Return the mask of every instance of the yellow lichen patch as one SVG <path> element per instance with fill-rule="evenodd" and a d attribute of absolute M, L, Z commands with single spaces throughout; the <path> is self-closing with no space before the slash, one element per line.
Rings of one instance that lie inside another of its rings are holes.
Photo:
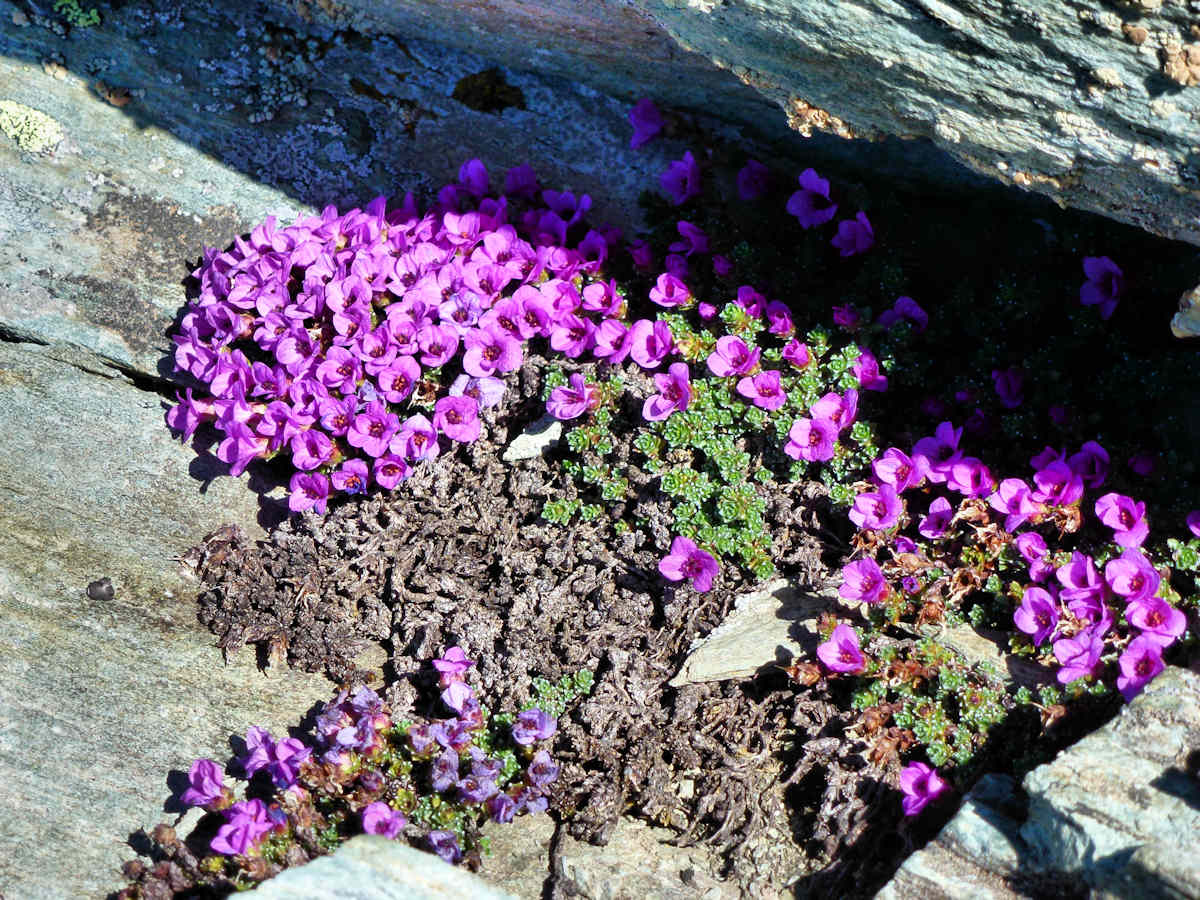
<path fill-rule="evenodd" d="M 37 154 L 47 152 L 55 148 L 65 135 L 63 128 L 56 120 L 44 113 L 14 101 L 0 99 L 0 131 L 14 141 L 20 149 L 28 153 Z"/>
<path fill-rule="evenodd" d="M 859 137 L 848 123 L 824 110 L 813 106 L 798 97 L 791 99 L 786 110 L 788 126 L 806 137 L 810 137 L 814 128 L 831 133 L 843 138 L 850 139 Z"/>
<path fill-rule="evenodd" d="M 1162 72 L 1169 78 L 1179 84 L 1186 86 L 1192 86 L 1200 84 L 1200 43 L 1164 48 Z"/>

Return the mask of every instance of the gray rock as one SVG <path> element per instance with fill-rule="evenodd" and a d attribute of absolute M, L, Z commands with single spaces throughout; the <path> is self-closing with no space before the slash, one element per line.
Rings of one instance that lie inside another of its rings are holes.
<path fill-rule="evenodd" d="M 258 502 L 243 480 L 229 479 L 170 437 L 162 422 L 162 398 L 116 377 L 99 377 L 58 348 L 0 342 L 0 591 L 0 783 L 0 891 L 13 898 L 101 896 L 119 885 L 119 864 L 135 855 L 125 843 L 132 832 L 172 818 L 162 807 L 195 757 L 229 757 L 228 739 L 259 723 L 280 734 L 333 691 L 326 679 L 291 671 L 259 673 L 251 650 L 234 654 L 227 666 L 196 618 L 195 585 L 171 559 L 224 522 L 235 521 L 255 533 Z M 91 599 L 85 587 L 104 576 L 112 579 L 114 596 Z"/>
<path fill-rule="evenodd" d="M 1200 831 L 1200 780 L 1194 763 L 1200 748 L 1200 674 L 1171 666 L 1111 722 L 1027 775 L 1019 793 L 1010 777 L 986 776 L 967 797 L 962 808 L 926 848 L 910 856 L 878 896 L 884 900 L 978 897 L 1004 898 L 1051 895 L 1067 886 L 1077 895 L 1082 884 L 1094 898 L 1184 898 L 1200 896 L 1200 869 L 1194 846 Z"/>
<path fill-rule="evenodd" d="M 533 10 L 512 2 L 486 4 L 457 0 L 431 5 L 420 0 L 349 0 L 329 7 L 334 21 L 384 33 L 424 35 L 534 71 L 570 73 L 617 96 L 649 95 L 667 104 L 705 111 L 770 132 L 783 120 L 802 134 L 826 133 L 861 144 L 892 136 L 912 140 L 905 161 L 908 171 L 947 180 L 954 177 L 948 157 L 977 172 L 1051 197 L 1064 205 L 1095 211 L 1165 236 L 1200 243 L 1200 166 L 1193 148 L 1200 107 L 1200 43 L 1190 30 L 1195 10 L 1182 2 L 1150 6 L 1134 3 L 979 0 L 955 4 L 934 0 L 906 3 L 847 4 L 828 0 L 601 0 L 585 4 L 548 0 Z M 326 15 L 305 0 L 297 2 L 316 16 Z M 813 152 L 833 152 L 824 141 Z"/>
<path fill-rule="evenodd" d="M 349 840 L 334 853 L 302 866 L 286 870 L 252 891 L 259 900 L 433 900 L 471 898 L 482 900 L 505 900 L 514 896 L 490 886 L 483 879 L 460 867 L 449 865 L 435 855 L 377 835 L 363 835 Z"/>
<path fill-rule="evenodd" d="M 526 428 L 522 433 L 512 440 L 501 456 L 504 462 L 511 463 L 537 457 L 550 448 L 557 446 L 562 434 L 562 423 L 547 413 Z"/>

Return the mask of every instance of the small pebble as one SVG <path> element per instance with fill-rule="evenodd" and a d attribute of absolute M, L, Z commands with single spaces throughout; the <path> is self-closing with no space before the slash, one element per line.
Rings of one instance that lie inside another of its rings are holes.
<path fill-rule="evenodd" d="M 90 583 L 87 587 L 87 594 L 89 598 L 95 601 L 107 602 L 113 599 L 115 592 L 111 579 L 107 577 L 103 577 Z"/>

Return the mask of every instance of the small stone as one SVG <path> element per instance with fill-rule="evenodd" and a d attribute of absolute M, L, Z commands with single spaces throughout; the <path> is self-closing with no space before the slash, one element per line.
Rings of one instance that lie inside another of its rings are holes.
<path fill-rule="evenodd" d="M 1147 40 L 1149 33 L 1147 29 L 1141 26 L 1135 26 L 1127 23 L 1122 26 L 1122 31 L 1127 39 L 1136 46 L 1140 46 Z"/>
<path fill-rule="evenodd" d="M 509 444 L 502 456 L 503 461 L 511 463 L 536 457 L 558 444 L 562 434 L 562 425 L 560 421 L 547 414 L 528 427 Z"/>
<path fill-rule="evenodd" d="M 18 27 L 26 27 L 31 24 L 28 16 L 21 10 L 17 9 L 12 12 L 11 19 L 14 25 Z"/>
<path fill-rule="evenodd" d="M 109 602 L 114 598 L 115 592 L 111 579 L 107 577 L 103 577 L 88 584 L 87 589 L 87 596 L 94 601 L 103 602 Z"/>

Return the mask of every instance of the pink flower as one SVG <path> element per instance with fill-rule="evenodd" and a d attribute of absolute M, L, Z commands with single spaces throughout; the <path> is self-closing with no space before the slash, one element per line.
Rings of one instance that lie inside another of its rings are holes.
<path fill-rule="evenodd" d="M 712 555 L 702 550 L 690 539 L 679 536 L 674 538 L 669 554 L 660 561 L 659 570 L 663 577 L 673 582 L 690 579 L 695 590 L 699 592 L 706 592 L 711 588 L 713 579 L 719 571 L 718 563 Z"/>
<path fill-rule="evenodd" d="M 1117 681 L 1118 688 L 1125 700 L 1130 701 L 1141 692 L 1146 684 L 1163 671 L 1162 646 L 1148 635 L 1142 635 L 1132 640 L 1118 660 L 1120 672 Z"/>
<path fill-rule="evenodd" d="M 736 374 L 741 375 L 749 373 L 758 363 L 761 356 L 761 350 L 756 347 L 753 351 L 739 338 L 727 335 L 717 339 L 715 350 L 707 358 L 708 368 L 715 374 L 722 377 Z"/>
<path fill-rule="evenodd" d="M 387 453 L 374 461 L 372 473 L 376 484 L 385 489 L 389 490 L 394 488 L 402 481 L 408 478 L 412 470 L 404 459 L 391 453 Z"/>
<path fill-rule="evenodd" d="M 390 839 L 396 838 L 407 824 L 407 818 L 402 812 L 395 810 L 383 801 L 375 801 L 363 809 L 361 818 L 363 830 L 366 834 L 380 835 Z"/>
<path fill-rule="evenodd" d="M 865 668 L 865 658 L 861 651 L 858 635 L 848 624 L 839 624 L 832 632 L 829 639 L 818 646 L 817 655 L 830 671 L 838 673 L 855 674 L 862 672 Z"/>
<path fill-rule="evenodd" d="M 667 322 L 641 319 L 632 324 L 629 332 L 630 346 L 629 356 L 643 369 L 652 369 L 657 367 L 671 350 L 673 345 L 673 339 Z"/>
<path fill-rule="evenodd" d="M 851 389 L 840 395 L 833 392 L 827 393 L 811 406 L 809 412 L 815 418 L 824 419 L 833 425 L 839 432 L 853 424 L 856 418 L 858 394 L 856 390 Z"/>
<path fill-rule="evenodd" d="M 1024 592 L 1022 603 L 1014 614 L 1014 622 L 1018 629 L 1027 634 L 1031 635 L 1035 646 L 1039 646 L 1056 631 L 1059 620 L 1058 604 L 1050 592 L 1040 587 L 1027 587 Z"/>
<path fill-rule="evenodd" d="M 842 568 L 843 581 L 839 589 L 839 595 L 845 599 L 860 601 L 870 604 L 882 602 L 888 591 L 888 584 L 879 565 L 874 559 L 868 557 L 848 564 Z"/>
<path fill-rule="evenodd" d="M 1027 483 L 1020 479 L 1011 478 L 1001 481 L 997 490 L 988 499 L 988 503 L 993 509 L 1006 515 L 1004 526 L 1006 531 L 1013 532 L 1031 517 L 1044 511 L 1042 505 L 1031 499 L 1031 491 Z"/>
<path fill-rule="evenodd" d="M 1108 561 L 1104 570 L 1104 577 L 1111 590 L 1116 594 L 1125 598 L 1127 602 L 1146 601 L 1156 593 L 1160 584 L 1160 576 L 1148 559 L 1136 549 L 1128 549 L 1118 558 Z"/>
<path fill-rule="evenodd" d="M 293 512 L 300 512 L 311 509 L 320 516 L 326 512 L 327 501 L 330 491 L 329 479 L 324 475 L 319 473 L 307 473 L 297 472 L 291 478 L 289 485 L 289 509 Z"/>
<path fill-rule="evenodd" d="M 432 664 L 439 674 L 440 682 L 444 688 L 453 682 L 461 680 L 463 675 L 467 670 L 475 665 L 475 661 L 468 658 L 462 648 L 456 645 L 447 649 L 443 657 L 432 659 Z"/>
<path fill-rule="evenodd" d="M 858 380 L 861 387 L 866 390 L 881 392 L 886 391 L 888 387 L 888 378 L 881 373 L 877 359 L 871 351 L 859 346 L 859 356 L 851 366 L 850 371 Z"/>
<path fill-rule="evenodd" d="M 1111 492 L 1100 497 L 1095 503 L 1095 512 L 1100 521 L 1114 530 L 1113 540 L 1122 547 L 1133 548 L 1141 546 L 1148 534 L 1148 525 L 1145 519 L 1145 504 L 1138 502 L 1127 496 Z"/>
<path fill-rule="evenodd" d="M 442 397 L 436 402 L 433 423 L 434 428 L 453 440 L 467 443 L 475 441 L 480 435 L 481 427 L 478 417 L 478 404 L 473 398 L 461 396 L 459 397 Z"/>
<path fill-rule="evenodd" d="M 359 458 L 345 461 L 342 466 L 332 473 L 331 480 L 334 488 L 348 494 L 366 493 L 368 482 L 368 470 L 365 462 Z"/>
<path fill-rule="evenodd" d="M 896 492 L 901 493 L 910 488 L 919 486 L 925 479 L 923 468 L 919 463 L 897 448 L 889 448 L 878 458 L 872 462 L 872 471 L 875 477 L 880 483 L 890 485 Z"/>
<path fill-rule="evenodd" d="M 833 458 L 837 442 L 838 430 L 834 424 L 823 418 L 802 418 L 793 423 L 788 433 L 788 439 L 783 451 L 794 459 L 810 461 L 826 461 Z"/>
<path fill-rule="evenodd" d="M 661 421 L 670 416 L 673 412 L 686 410 L 692 397 L 688 365 L 682 362 L 672 364 L 668 370 L 668 374 L 655 374 L 654 378 L 659 391 L 646 399 L 643 405 L 643 416 L 648 421 Z"/>
<path fill-rule="evenodd" d="M 856 497 L 848 516 L 859 529 L 868 530 L 886 530 L 896 524 L 903 509 L 903 502 L 893 487 L 886 483 L 881 485 L 877 491 L 861 493 Z"/>
<path fill-rule="evenodd" d="M 954 511 L 946 497 L 937 497 L 930 505 L 928 515 L 920 522 L 918 530 L 921 535 L 931 540 L 936 540 L 944 535 L 953 517 Z"/>
<path fill-rule="evenodd" d="M 793 366 L 801 369 L 807 367 L 811 361 L 811 355 L 806 344 L 794 339 L 785 346 L 782 352 L 782 358 L 787 361 Z"/>
<path fill-rule="evenodd" d="M 838 226 L 838 233 L 831 242 L 833 246 L 839 250 L 842 258 L 864 253 L 875 244 L 873 229 L 865 213 L 859 211 L 854 220 L 842 220 Z"/>
<path fill-rule="evenodd" d="M 630 110 L 628 117 L 634 129 L 630 142 L 630 149 L 637 149 L 654 139 L 661 131 L 664 125 L 664 119 L 654 102 L 648 98 L 641 98 Z"/>
<path fill-rule="evenodd" d="M 1103 641 L 1096 628 L 1092 627 L 1079 632 L 1074 638 L 1063 638 L 1054 642 L 1053 651 L 1055 657 L 1061 666 L 1057 674 L 1057 680 L 1063 684 L 1069 684 L 1079 679 L 1094 676 L 1100 664 L 1100 657 L 1103 650 Z"/>
<path fill-rule="evenodd" d="M 685 304 L 692 299 L 691 295 L 686 285 L 678 278 L 668 273 L 663 273 L 658 278 L 655 285 L 649 292 L 649 299 L 658 305 L 669 308 L 677 307 Z"/>
<path fill-rule="evenodd" d="M 904 768 L 900 775 L 900 786 L 903 793 L 902 807 L 905 816 L 915 816 L 929 804 L 949 790 L 949 784 L 937 774 L 936 770 L 924 763 L 914 762 Z"/>
<path fill-rule="evenodd" d="M 599 394 L 596 386 L 587 384 L 583 375 L 574 372 L 569 379 L 569 385 L 556 387 L 551 392 L 546 405 L 547 412 L 556 419 L 567 420 L 577 418 L 599 403 Z"/>
<path fill-rule="evenodd" d="M 786 393 L 782 390 L 780 382 L 780 373 L 774 370 L 770 370 L 751 376 L 744 377 L 737 382 L 736 389 L 740 395 L 752 401 L 753 405 L 767 411 L 774 411 L 783 406 L 786 401 Z"/>

